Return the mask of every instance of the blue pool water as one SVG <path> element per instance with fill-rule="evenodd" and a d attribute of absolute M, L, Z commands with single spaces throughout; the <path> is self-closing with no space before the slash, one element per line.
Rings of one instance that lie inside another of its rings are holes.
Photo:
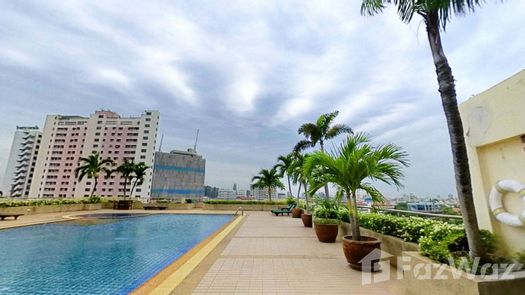
<path fill-rule="evenodd" d="M 103 219 L 81 219 L 72 221 L 24 227 L 13 229 L 0 230 L 0 294 L 126 294 L 139 286 L 232 219 L 232 215 L 201 215 L 153 214 L 146 216 L 129 218 Z"/>

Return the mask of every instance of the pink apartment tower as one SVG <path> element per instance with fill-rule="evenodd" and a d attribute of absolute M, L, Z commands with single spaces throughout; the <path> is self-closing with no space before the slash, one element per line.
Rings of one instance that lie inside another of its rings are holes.
<path fill-rule="evenodd" d="M 102 158 L 110 158 L 118 165 L 126 159 L 144 163 L 151 167 L 148 171 L 143 184 L 135 188 L 133 196 L 146 200 L 150 198 L 155 148 L 160 114 L 158 111 L 146 111 L 137 117 L 122 117 L 115 112 L 102 110 L 98 111 L 88 117 L 56 115 L 48 115 L 43 129 L 40 147 L 30 189 L 29 196 L 33 198 L 76 198 L 89 196 L 93 186 L 93 179 L 85 178 L 79 183 L 75 178 L 75 169 L 78 165 L 80 157 L 85 157 L 98 152 Z M 116 173 L 107 180 L 104 175 L 100 175 L 98 180 L 97 195 L 105 197 L 120 196 L 124 195 L 123 186 L 123 180 Z M 128 197 L 130 192 L 130 185 L 127 189 Z"/>

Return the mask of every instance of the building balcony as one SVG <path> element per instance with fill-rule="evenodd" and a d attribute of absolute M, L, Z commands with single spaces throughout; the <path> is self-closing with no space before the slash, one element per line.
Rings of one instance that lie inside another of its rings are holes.
<path fill-rule="evenodd" d="M 24 176 L 25 176 L 25 175 L 28 171 L 28 169 L 26 168 L 23 168 L 19 169 L 15 171 L 15 176 L 16 174 L 15 178 L 21 176 L 21 175 Z"/>
<path fill-rule="evenodd" d="M 21 150 L 21 151 L 18 155 L 18 157 L 30 156 L 31 154 L 31 150 Z"/>
<path fill-rule="evenodd" d="M 22 162 L 14 168 L 19 169 L 24 167 L 27 167 L 29 165 L 28 162 Z"/>

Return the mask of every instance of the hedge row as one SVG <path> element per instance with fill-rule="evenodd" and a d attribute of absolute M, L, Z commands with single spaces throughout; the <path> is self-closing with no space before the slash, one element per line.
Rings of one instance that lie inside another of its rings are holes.
<path fill-rule="evenodd" d="M 375 232 L 400 238 L 408 242 L 419 243 L 420 253 L 436 261 L 447 263 L 450 256 L 456 261 L 468 255 L 468 245 L 464 228 L 462 224 L 455 224 L 433 219 L 410 216 L 398 216 L 376 213 L 359 213 L 360 226 Z M 493 252 L 495 243 L 493 235 L 489 231 L 481 230 L 482 241 L 489 252 Z M 339 218 L 344 221 L 348 222 L 348 210 L 340 210 L 339 214 Z"/>
<path fill-rule="evenodd" d="M 255 205 L 286 205 L 286 200 L 270 201 L 266 201 L 246 200 L 247 201 L 239 200 L 207 200 L 203 202 L 206 204 L 234 204 Z"/>
<path fill-rule="evenodd" d="M 78 204 L 100 203 L 100 199 L 92 198 L 94 199 L 87 199 L 83 200 L 77 199 L 54 199 L 32 200 L 20 200 L 0 201 L 0 208 L 16 207 L 27 206 L 36 206 L 55 205 Z"/>

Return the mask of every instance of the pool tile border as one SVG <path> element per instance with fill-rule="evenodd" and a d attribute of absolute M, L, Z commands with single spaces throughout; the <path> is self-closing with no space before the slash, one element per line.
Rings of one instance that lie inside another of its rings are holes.
<path fill-rule="evenodd" d="M 224 238 L 238 226 L 245 217 L 246 216 L 238 216 L 226 224 L 210 236 L 198 244 L 170 265 L 162 270 L 149 280 L 144 283 L 129 294 L 141 295 L 144 294 L 153 294 L 158 295 L 169 294 L 181 284 L 184 280 L 219 244 Z"/>

